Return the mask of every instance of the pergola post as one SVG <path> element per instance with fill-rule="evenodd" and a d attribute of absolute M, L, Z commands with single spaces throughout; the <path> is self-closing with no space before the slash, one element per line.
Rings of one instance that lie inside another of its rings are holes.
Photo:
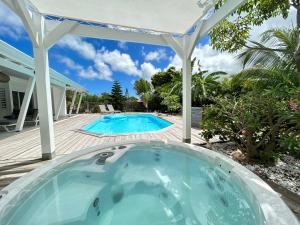
<path fill-rule="evenodd" d="M 192 74 L 191 61 L 191 57 L 189 53 L 188 53 L 186 49 L 184 49 L 184 53 L 182 59 L 182 86 L 183 84 L 182 92 L 182 96 L 183 100 L 182 105 L 183 127 L 183 142 L 188 143 L 192 142 L 191 141 L 191 108 L 192 104 L 191 99 L 191 88 Z M 187 40 L 186 38 L 183 39 L 184 43 L 184 46 L 186 46 Z"/>
<path fill-rule="evenodd" d="M 41 14 L 34 12 L 29 12 L 29 10 L 26 6 L 25 2 L 21 0 L 4 0 L 7 4 L 15 13 L 19 15 L 29 35 L 32 42 L 33 48 L 35 67 L 35 75 L 37 91 L 38 108 L 39 112 L 40 132 L 41 139 L 42 159 L 52 159 L 55 155 L 54 133 L 53 124 L 51 93 L 48 56 L 48 49 L 64 35 L 70 32 L 78 26 L 78 22 L 65 20 L 53 29 L 46 32 L 45 18 Z M 21 127 L 21 118 L 19 127 Z"/>
<path fill-rule="evenodd" d="M 67 87 L 61 88 L 60 93 L 61 91 L 60 96 L 58 103 L 56 107 L 55 113 L 54 120 L 57 121 L 60 114 L 64 98 L 65 98 L 66 88 Z"/>
<path fill-rule="evenodd" d="M 182 96 L 183 100 L 182 105 L 183 127 L 182 141 L 186 143 L 191 143 L 191 108 L 192 104 L 191 97 L 191 87 L 192 89 L 191 83 L 192 79 L 191 56 L 196 44 L 197 38 L 194 39 L 187 35 L 183 36 L 183 38 L 179 39 L 175 37 L 167 36 L 162 36 L 168 44 L 177 54 L 181 58 L 182 62 L 182 83 L 183 87 L 182 92 Z"/>
<path fill-rule="evenodd" d="M 76 113 L 77 115 L 79 112 L 82 100 L 83 94 L 82 92 L 80 95 L 80 96 L 77 108 Z"/>
<path fill-rule="evenodd" d="M 77 92 L 77 90 L 75 90 L 74 93 L 70 107 L 69 112 L 69 116 L 71 116 L 73 109 L 76 98 Z"/>
<path fill-rule="evenodd" d="M 43 47 L 44 46 L 39 45 L 38 47 L 34 47 L 35 68 L 37 92 L 38 104 L 40 125 L 40 129 L 42 150 L 42 158 L 46 160 L 51 159 L 55 156 L 55 151 L 54 134 L 52 112 L 51 94 L 50 81 L 49 71 L 48 54 L 48 50 Z"/>
<path fill-rule="evenodd" d="M 27 83 L 27 85 L 25 93 L 21 107 L 17 122 L 16 127 L 16 131 L 20 131 L 23 130 L 24 123 L 27 113 L 29 105 L 32 95 L 35 84 L 35 77 L 30 77 Z"/>

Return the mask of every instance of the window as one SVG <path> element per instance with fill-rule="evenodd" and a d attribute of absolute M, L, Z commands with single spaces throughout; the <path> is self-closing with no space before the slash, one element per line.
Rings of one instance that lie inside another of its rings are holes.
<path fill-rule="evenodd" d="M 25 93 L 24 92 L 12 91 L 13 102 L 13 106 L 15 110 L 16 109 L 20 110 L 24 97 Z M 32 97 L 29 104 L 29 108 L 27 109 L 33 109 L 33 99 Z"/>
<path fill-rule="evenodd" d="M 2 109 L 6 109 L 7 107 L 6 95 L 6 91 L 5 88 L 0 88 L 0 108 Z"/>
<path fill-rule="evenodd" d="M 20 109 L 19 104 L 19 97 L 18 92 L 14 91 L 12 92 L 13 102 L 13 108 L 16 109 Z"/>

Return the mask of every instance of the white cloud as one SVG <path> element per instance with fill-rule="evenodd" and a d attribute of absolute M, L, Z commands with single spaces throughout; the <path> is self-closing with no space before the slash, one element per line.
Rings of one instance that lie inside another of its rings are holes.
<path fill-rule="evenodd" d="M 102 61 L 110 65 L 113 71 L 123 72 L 124 73 L 128 75 L 139 76 L 140 72 L 137 67 L 136 63 L 132 60 L 131 56 L 125 53 L 122 53 L 118 50 L 110 51 L 106 50 L 97 54 L 96 61 Z"/>
<path fill-rule="evenodd" d="M 0 36 L 9 36 L 12 38 L 17 40 L 24 37 L 24 34 L 25 32 L 23 24 L 20 18 L 14 13 L 1 1 L 0 2 Z"/>
<path fill-rule="evenodd" d="M 61 39 L 57 44 L 58 46 L 62 47 L 66 47 L 71 49 L 77 52 L 78 54 L 87 59 L 93 60 L 94 59 L 96 55 L 96 51 L 93 45 L 90 43 L 77 36 L 69 35 L 67 35 Z"/>
<path fill-rule="evenodd" d="M 158 72 L 162 70 L 159 69 L 154 67 L 151 63 L 147 62 L 144 62 L 141 66 L 141 74 L 142 78 L 146 79 L 147 80 L 151 80 L 152 75 L 153 75 Z"/>
<path fill-rule="evenodd" d="M 104 63 L 103 69 L 99 70 L 99 68 L 96 69 L 98 69 L 97 71 L 91 66 L 90 66 L 86 69 L 79 70 L 78 73 L 79 71 L 78 75 L 83 78 L 94 80 L 94 79 L 105 80 L 112 81 L 112 74 L 109 68 L 108 69 Z"/>
<path fill-rule="evenodd" d="M 112 79 L 112 72 L 108 66 L 104 63 L 100 61 L 95 61 L 95 66 L 99 73 L 100 77 L 100 79 L 109 80 L 111 81 Z"/>
<path fill-rule="evenodd" d="M 199 44 L 195 49 L 192 55 L 192 59 L 196 57 L 200 64 L 201 70 L 207 70 L 210 72 L 218 71 L 222 71 L 226 72 L 230 74 L 240 71 L 242 68 L 241 62 L 238 60 L 234 54 L 232 54 L 224 52 L 220 52 L 216 50 L 212 49 L 212 48 L 209 44 L 203 45 Z M 169 63 L 168 67 L 173 66 L 177 69 L 181 69 L 182 67 L 182 62 L 180 58 L 176 55 L 171 59 L 170 65 Z M 198 65 L 196 64 L 193 69 L 195 73 L 198 69 Z"/>
<path fill-rule="evenodd" d="M 96 79 L 103 80 L 107 80 L 111 81 L 112 79 L 112 73 L 108 66 L 104 64 L 100 63 L 98 63 L 93 66 L 89 66 L 86 68 L 83 67 L 83 66 L 76 63 L 71 59 L 67 57 L 62 57 L 64 56 L 57 55 L 56 57 L 60 62 L 68 67 L 68 69 L 70 69 L 74 71 L 76 71 L 76 73 L 79 77 L 92 80 Z M 69 70 L 68 73 L 70 74 Z"/>
<path fill-rule="evenodd" d="M 112 73 L 111 71 L 122 72 L 128 75 L 135 76 L 141 76 L 141 72 L 138 68 L 138 61 L 134 61 L 131 56 L 125 53 L 122 53 L 118 50 L 109 51 L 103 47 L 99 51 L 90 43 L 79 37 L 75 36 L 67 35 L 60 42 L 59 40 L 58 46 L 62 48 L 66 47 L 67 48 L 71 49 L 76 52 L 84 58 L 90 60 L 94 64 L 94 68 L 99 72 L 101 72 L 103 79 L 111 79 Z M 94 73 L 89 69 L 87 73 L 91 76 L 86 77 L 94 77 Z M 73 66 L 69 62 L 67 66 Z M 64 63 L 67 65 L 65 61 Z"/>
<path fill-rule="evenodd" d="M 286 28 L 296 27 L 296 16 L 297 12 L 296 9 L 292 8 L 291 7 L 289 15 L 287 19 L 283 19 L 283 17 L 281 16 L 277 16 L 270 19 L 264 22 L 262 25 L 253 27 L 253 28 L 250 34 L 250 39 L 252 40 L 259 41 L 259 36 L 268 29 L 281 27 Z"/>
<path fill-rule="evenodd" d="M 128 49 L 127 42 L 125 41 L 119 41 L 118 43 L 118 47 L 124 50 L 127 50 Z"/>
<path fill-rule="evenodd" d="M 76 70 L 81 70 L 83 67 L 82 66 L 77 64 L 71 59 L 67 57 L 57 56 L 55 57 L 62 63 L 66 65 L 69 69 Z"/>
<path fill-rule="evenodd" d="M 158 49 L 154 51 L 151 51 L 147 53 L 146 53 L 142 51 L 142 55 L 144 56 L 145 61 L 155 61 L 160 62 L 158 61 L 168 59 L 167 54 L 165 49 L 161 48 Z"/>

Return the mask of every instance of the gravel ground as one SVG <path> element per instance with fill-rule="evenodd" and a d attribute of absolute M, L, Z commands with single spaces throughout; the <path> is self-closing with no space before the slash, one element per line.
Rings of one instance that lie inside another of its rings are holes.
<path fill-rule="evenodd" d="M 283 154 L 278 162 L 273 166 L 266 167 L 262 165 L 253 164 L 249 164 L 243 161 L 238 161 L 251 171 L 255 173 L 260 176 L 266 177 L 279 185 L 299 195 L 300 197 L 300 160 L 293 157 L 289 155 Z M 228 142 L 224 143 L 220 143 L 208 144 L 203 147 L 205 147 L 218 152 L 224 154 L 237 161 L 235 157 L 233 157 L 235 150 L 236 152 L 236 147 L 233 143 Z"/>

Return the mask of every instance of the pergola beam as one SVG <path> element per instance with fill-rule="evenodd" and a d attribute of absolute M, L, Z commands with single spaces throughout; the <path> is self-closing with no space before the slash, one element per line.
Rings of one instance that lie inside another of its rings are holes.
<path fill-rule="evenodd" d="M 25 94 L 22 103 L 19 115 L 17 121 L 16 127 L 16 131 L 21 131 L 23 128 L 27 113 L 29 105 L 32 95 L 35 84 L 35 77 L 31 77 L 28 79 L 27 86 L 25 92 Z"/>
<path fill-rule="evenodd" d="M 33 46 L 37 46 L 38 44 L 38 37 L 36 30 L 35 30 L 33 25 L 31 16 L 23 0 L 12 0 L 13 9 L 15 12 L 21 19 L 32 41 Z"/>
<path fill-rule="evenodd" d="M 140 43 L 150 44 L 155 45 L 168 46 L 168 44 L 161 35 L 152 34 L 146 33 L 133 32 L 102 27 L 94 26 L 83 25 L 79 25 L 69 33 L 73 34 L 86 37 L 103 39 L 121 41 L 126 41 Z"/>
<path fill-rule="evenodd" d="M 45 38 L 44 42 L 44 46 L 48 49 L 53 45 L 63 36 L 67 33 L 69 33 L 80 23 L 68 20 L 65 20 L 59 24 L 50 32 L 49 32 Z"/>
<path fill-rule="evenodd" d="M 80 109 L 81 104 L 83 95 L 83 93 L 81 93 L 80 96 L 79 101 L 77 107 L 76 114 L 78 114 Z"/>
<path fill-rule="evenodd" d="M 76 100 L 77 90 L 75 90 L 73 96 L 69 111 L 69 116 L 73 115 L 72 114 L 73 108 L 74 108 L 75 100 Z"/>
<path fill-rule="evenodd" d="M 180 39 L 178 39 L 178 38 L 167 35 L 162 35 L 162 36 L 168 45 L 169 46 L 173 49 L 180 58 L 182 58 L 184 53 L 183 52 L 183 47 Z"/>
<path fill-rule="evenodd" d="M 197 32 L 192 35 L 195 35 L 194 39 L 199 39 L 206 35 L 214 27 L 224 19 L 226 18 L 232 13 L 240 6 L 246 1 L 244 0 L 233 0 L 229 1 L 226 1 L 223 6 L 216 11 L 213 15 L 203 22 L 198 32 Z"/>
<path fill-rule="evenodd" d="M 54 118 L 54 120 L 57 121 L 59 117 L 62 107 L 64 99 L 66 95 L 66 87 L 62 88 L 59 89 L 61 89 L 60 96 L 58 103 L 57 102 Z"/>

